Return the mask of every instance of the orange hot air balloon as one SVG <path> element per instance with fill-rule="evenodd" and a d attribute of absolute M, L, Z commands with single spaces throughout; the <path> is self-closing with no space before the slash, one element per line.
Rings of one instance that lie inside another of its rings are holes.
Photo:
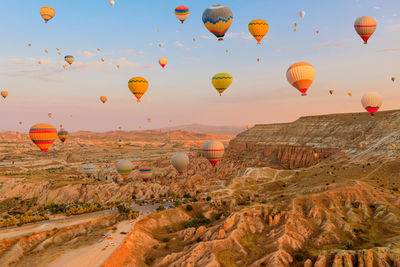
<path fill-rule="evenodd" d="M 256 39 L 257 43 L 257 44 L 261 44 L 261 41 L 269 31 L 269 27 L 268 23 L 264 20 L 260 19 L 255 19 L 257 20 L 252 20 L 248 25 L 248 29 L 251 35 Z"/>
<path fill-rule="evenodd" d="M 363 144 L 360 143 L 359 146 L 361 149 L 363 146 Z"/>
<path fill-rule="evenodd" d="M 396 148 L 396 144 L 393 143 L 392 146 L 393 150 L 394 149 Z"/>
<path fill-rule="evenodd" d="M 22 122 L 20 120 L 19 124 L 22 125 Z"/>
<path fill-rule="evenodd" d="M 36 144 L 41 150 L 44 153 L 48 150 L 53 143 L 57 137 L 57 131 L 56 129 L 53 125 L 49 124 L 43 123 L 41 124 L 37 124 L 31 127 L 30 132 L 29 130 L 29 135 L 34 144 Z"/>
<path fill-rule="evenodd" d="M 40 11 L 40 15 L 41 15 L 45 22 L 46 23 L 50 20 L 55 16 L 55 12 L 54 8 L 53 8 L 49 6 L 44 6 L 42 7 L 41 7 Z"/>
<path fill-rule="evenodd" d="M 349 91 L 348 96 L 352 96 L 353 95 L 351 91 L 350 93 Z"/>
<path fill-rule="evenodd" d="M 106 60 L 103 58 L 101 58 L 101 61 L 104 62 Z"/>
<path fill-rule="evenodd" d="M 329 92 L 332 96 L 334 92 L 333 90 L 329 90 Z"/>
<path fill-rule="evenodd" d="M 52 118 L 52 113 L 48 113 L 48 117 L 51 118 Z"/>
<path fill-rule="evenodd" d="M 61 52 L 58 52 L 58 55 L 61 55 Z"/>
<path fill-rule="evenodd" d="M 294 29 L 294 32 L 298 31 L 296 30 L 298 29 Z"/>
<path fill-rule="evenodd" d="M 397 78 L 393 77 L 391 78 L 392 82 L 395 82 L 396 79 Z"/>
<path fill-rule="evenodd" d="M 45 53 L 48 53 L 48 50 L 46 48 Z"/>
<path fill-rule="evenodd" d="M 135 96 L 137 98 L 137 102 L 140 102 L 141 98 L 146 92 L 148 90 L 149 84 L 147 80 L 145 78 L 141 77 L 132 77 L 128 82 L 128 86 L 130 90 Z"/>
<path fill-rule="evenodd" d="M 319 154 L 318 156 L 318 153 L 315 153 L 313 154 L 314 158 L 318 158 Z"/>
<path fill-rule="evenodd" d="M 38 61 L 39 66 L 41 64 L 43 63 L 40 61 Z"/>
<path fill-rule="evenodd" d="M 58 51 L 61 49 L 57 48 L 55 49 Z"/>
<path fill-rule="evenodd" d="M 289 67 L 286 74 L 288 82 L 294 87 L 301 92 L 303 96 L 307 95 L 307 91 L 308 89 L 311 85 L 315 78 L 315 71 L 314 67 L 310 64 L 306 62 L 298 62 Z"/>
<path fill-rule="evenodd" d="M 209 141 L 205 143 L 202 148 L 203 154 L 209 161 L 212 165 L 214 167 L 223 156 L 224 152 L 224 146 L 221 142 L 217 141 Z"/>
<path fill-rule="evenodd" d="M 168 59 L 164 57 L 160 57 L 162 58 L 159 58 L 159 63 L 162 67 L 163 68 L 167 65 L 168 61 Z"/>
<path fill-rule="evenodd" d="M 357 18 L 354 24 L 354 27 L 356 31 L 362 39 L 364 42 L 364 44 L 367 44 L 368 41 L 371 36 L 372 36 L 376 29 L 376 22 L 374 18 L 367 16 L 364 16 Z"/>
<path fill-rule="evenodd" d="M 100 51 L 102 49 L 98 48 L 97 47 L 97 51 Z"/>
<path fill-rule="evenodd" d="M 116 66 L 119 70 L 120 66 L 120 65 L 116 65 Z"/>
<path fill-rule="evenodd" d="M 105 96 L 101 96 L 100 99 L 102 103 L 105 103 L 107 101 L 107 97 Z"/>
<path fill-rule="evenodd" d="M 4 99 L 8 96 L 8 92 L 6 91 L 1 91 L 1 95 Z"/>

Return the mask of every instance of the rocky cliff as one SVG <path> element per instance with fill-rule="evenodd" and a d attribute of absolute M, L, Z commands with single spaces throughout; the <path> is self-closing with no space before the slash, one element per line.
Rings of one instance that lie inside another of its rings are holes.
<path fill-rule="evenodd" d="M 335 154 L 345 155 L 374 157 L 383 156 L 390 156 L 396 153 L 392 145 L 398 143 L 400 139 L 400 110 L 379 112 L 374 118 L 366 113 L 337 114 L 303 117 L 291 123 L 262 125 L 258 125 L 240 134 L 230 142 L 227 154 L 230 158 L 253 160 L 260 160 L 271 165 L 290 169 L 311 166 Z"/>

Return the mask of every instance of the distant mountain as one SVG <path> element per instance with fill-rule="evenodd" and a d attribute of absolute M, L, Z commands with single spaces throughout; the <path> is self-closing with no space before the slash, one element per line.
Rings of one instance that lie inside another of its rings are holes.
<path fill-rule="evenodd" d="M 195 132 L 213 134 L 235 135 L 242 132 L 246 130 L 244 126 L 215 126 L 196 124 L 192 124 L 188 125 L 185 125 L 170 127 L 162 129 L 164 131 L 182 131 Z"/>

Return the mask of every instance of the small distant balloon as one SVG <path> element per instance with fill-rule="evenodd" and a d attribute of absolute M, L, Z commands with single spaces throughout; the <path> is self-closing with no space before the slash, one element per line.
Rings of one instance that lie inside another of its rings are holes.
<path fill-rule="evenodd" d="M 39 66 L 41 64 L 43 63 L 40 61 L 38 61 Z"/>
<path fill-rule="evenodd" d="M 57 48 L 55 49 L 58 51 L 61 49 Z"/>
<path fill-rule="evenodd" d="M 74 57 L 70 55 L 66 55 L 64 58 L 67 63 L 71 65 L 74 61 Z"/>
<path fill-rule="evenodd" d="M 8 96 L 8 92 L 6 91 L 1 91 L 1 95 L 4 99 Z"/>
<path fill-rule="evenodd" d="M 61 55 L 61 52 L 58 52 L 58 55 Z"/>
<path fill-rule="evenodd" d="M 97 51 L 100 51 L 102 49 L 98 48 L 97 47 Z"/>
<path fill-rule="evenodd" d="M 261 59 L 257 58 L 257 62 L 260 62 L 260 60 Z"/>
<path fill-rule="evenodd" d="M 31 47 L 31 45 L 32 44 L 28 43 L 28 46 Z"/>
<path fill-rule="evenodd" d="M 147 120 L 148 123 L 151 123 L 152 121 L 151 117 L 150 119 L 149 117 Z"/>
<path fill-rule="evenodd" d="M 316 30 L 316 34 L 318 35 L 319 34 L 319 30 Z"/>
<path fill-rule="evenodd" d="M 106 60 L 103 58 L 101 58 L 101 61 L 104 62 Z"/>
<path fill-rule="evenodd" d="M 301 19 L 303 19 L 305 17 L 306 13 L 305 11 L 300 11 L 299 14 Z"/>
<path fill-rule="evenodd" d="M 45 53 L 48 53 L 48 50 L 46 48 Z"/>
<path fill-rule="evenodd" d="M 352 96 L 353 95 L 351 91 L 350 93 L 349 91 L 348 96 Z"/>
<path fill-rule="evenodd" d="M 160 57 L 159 59 L 159 63 L 163 69 L 167 64 L 168 62 L 168 59 L 165 57 Z"/>
<path fill-rule="evenodd" d="M 297 27 L 299 25 L 296 23 L 294 23 L 294 27 Z"/>
<path fill-rule="evenodd" d="M 101 102 L 104 103 L 107 101 L 107 97 L 105 96 L 101 96 L 100 99 Z"/>
<path fill-rule="evenodd" d="M 296 29 L 292 30 L 295 32 L 298 30 Z"/>
<path fill-rule="evenodd" d="M 51 118 L 52 118 L 52 113 L 48 113 L 48 117 Z"/>
<path fill-rule="evenodd" d="M 334 90 L 329 90 L 329 92 L 332 96 L 334 92 Z"/>
<path fill-rule="evenodd" d="M 397 78 L 393 77 L 391 78 L 392 82 L 395 82 L 396 79 Z"/>
<path fill-rule="evenodd" d="M 110 0 L 109 3 L 112 7 L 113 6 L 115 5 L 115 1 L 114 0 Z"/>
<path fill-rule="evenodd" d="M 116 65 L 116 66 L 119 70 L 120 66 L 120 65 Z"/>

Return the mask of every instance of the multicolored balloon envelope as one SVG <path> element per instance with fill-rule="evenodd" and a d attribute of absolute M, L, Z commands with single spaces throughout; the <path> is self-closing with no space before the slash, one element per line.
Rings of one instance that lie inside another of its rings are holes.
<path fill-rule="evenodd" d="M 229 73 L 219 73 L 215 75 L 214 75 L 212 79 L 212 83 L 216 90 L 219 92 L 220 96 L 221 96 L 224 91 L 232 84 L 233 78 Z"/>
<path fill-rule="evenodd" d="M 213 5 L 205 10 L 202 17 L 203 22 L 206 28 L 217 37 L 219 41 L 222 41 L 226 33 L 229 29 L 233 21 L 233 14 L 230 8 L 223 5 Z"/>
<path fill-rule="evenodd" d="M 130 90 L 135 96 L 137 98 L 137 102 L 140 102 L 141 98 L 146 92 L 148 90 L 149 84 L 147 80 L 145 78 L 141 77 L 132 77 L 128 82 L 128 86 Z"/>
<path fill-rule="evenodd" d="M 43 6 L 42 8 L 41 6 L 40 13 L 41 16 L 44 20 L 46 24 L 49 20 L 50 20 L 55 16 L 55 12 L 54 8 L 53 8 L 49 6 Z"/>
<path fill-rule="evenodd" d="M 180 175 L 187 170 L 187 168 L 189 164 L 189 157 L 184 153 L 177 153 L 171 158 L 171 162 L 173 166 L 178 172 Z"/>
<path fill-rule="evenodd" d="M 68 131 L 64 130 L 65 129 L 60 129 L 60 131 L 58 133 L 58 137 L 60 140 L 60 141 L 64 143 L 69 136 L 69 135 Z"/>
<path fill-rule="evenodd" d="M 128 177 L 131 172 L 132 172 L 133 166 L 132 162 L 128 160 L 122 160 L 117 163 L 116 168 L 118 172 L 124 180 Z"/>
<path fill-rule="evenodd" d="M 364 16 L 357 18 L 354 24 L 354 27 L 356 31 L 363 40 L 365 45 L 368 41 L 371 36 L 372 36 L 376 29 L 376 22 L 374 18 L 367 16 Z"/>
<path fill-rule="evenodd" d="M 124 141 L 120 138 L 118 140 L 117 138 L 116 144 L 119 146 L 117 147 L 121 147 L 124 143 Z"/>
<path fill-rule="evenodd" d="M 74 61 L 74 57 L 71 55 L 66 55 L 64 58 L 67 63 L 71 65 Z"/>
<path fill-rule="evenodd" d="M 315 78 L 315 71 L 314 67 L 310 64 L 306 62 L 298 62 L 289 67 L 286 74 L 288 82 L 294 87 L 302 93 L 302 96 L 306 96 L 308 88 L 310 87 Z"/>
<path fill-rule="evenodd" d="M 361 100 L 362 105 L 367 111 L 371 116 L 374 116 L 382 105 L 382 99 L 381 95 L 375 92 L 369 92 L 365 94 L 364 94 Z"/>
<path fill-rule="evenodd" d="M 215 166 L 218 162 L 221 158 L 222 159 L 224 152 L 224 146 L 221 142 L 217 141 L 208 141 L 203 145 L 202 152 L 203 150 L 203 155 L 207 158 L 212 165 L 213 166 Z"/>
<path fill-rule="evenodd" d="M 42 124 L 37 124 L 31 127 L 30 132 L 29 130 L 29 135 L 34 144 L 36 144 L 40 149 L 44 153 L 48 150 L 53 143 L 57 137 L 57 132 L 56 128 L 52 125 L 51 124 L 41 123 Z"/>
<path fill-rule="evenodd" d="M 269 31 L 269 27 L 268 23 L 264 20 L 260 19 L 255 19 L 257 20 L 252 20 L 248 25 L 249 32 L 250 32 L 252 36 L 256 39 L 258 44 L 261 44 L 261 41 Z"/>
<path fill-rule="evenodd" d="M 185 20 L 189 17 L 190 13 L 190 12 L 189 8 L 183 5 L 182 5 L 175 8 L 175 15 L 177 19 L 181 21 L 182 25 L 183 24 Z"/>
<path fill-rule="evenodd" d="M 147 182 L 151 179 L 153 172 L 152 168 L 148 167 L 143 167 L 139 169 L 140 177 L 144 180 L 142 181 Z"/>

